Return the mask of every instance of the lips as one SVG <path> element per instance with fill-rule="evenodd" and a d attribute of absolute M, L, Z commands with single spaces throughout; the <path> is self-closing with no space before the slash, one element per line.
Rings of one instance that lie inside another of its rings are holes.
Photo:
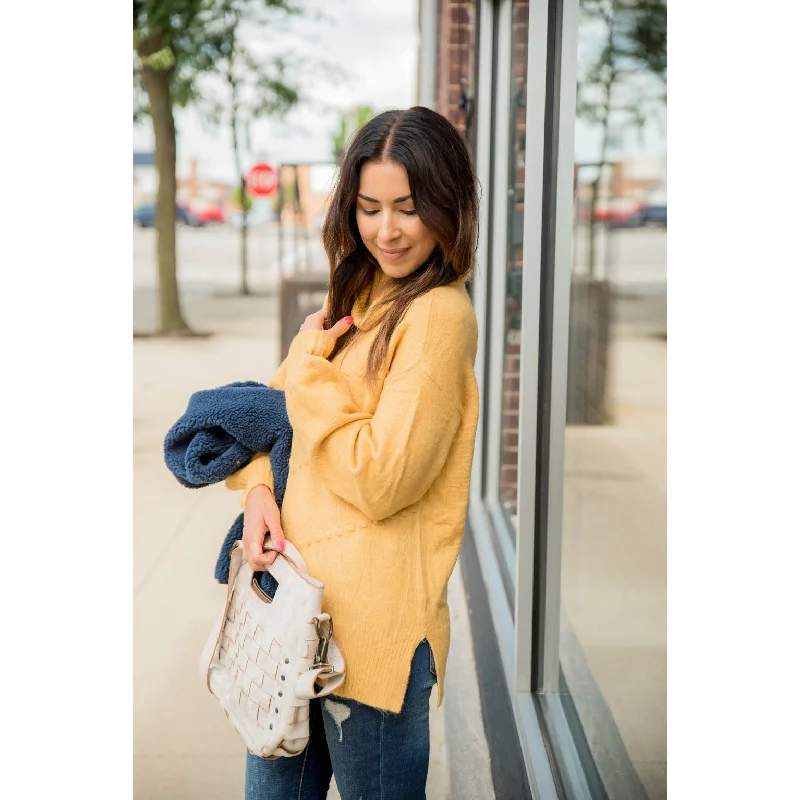
<path fill-rule="evenodd" d="M 378 248 L 381 254 L 387 259 L 392 260 L 396 260 L 402 258 L 411 248 L 396 249 L 392 250 L 385 250 L 381 248 Z"/>

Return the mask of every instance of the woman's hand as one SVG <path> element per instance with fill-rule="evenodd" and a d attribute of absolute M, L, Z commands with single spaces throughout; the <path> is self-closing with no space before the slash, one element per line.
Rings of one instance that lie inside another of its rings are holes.
<path fill-rule="evenodd" d="M 279 551 L 283 551 L 285 546 L 285 538 L 281 527 L 280 512 L 272 492 L 264 485 L 257 485 L 250 489 L 245 502 L 243 542 L 244 558 L 254 571 L 264 571 L 265 567 L 273 563 L 279 553 L 272 551 L 264 552 L 265 535 L 269 532 L 272 547 Z"/>
<path fill-rule="evenodd" d="M 346 332 L 353 322 L 353 316 L 348 316 L 340 320 L 328 330 L 325 330 L 324 324 L 328 317 L 328 312 L 327 305 L 324 305 L 322 309 L 307 316 L 297 333 L 307 330 L 321 330 L 332 336 L 334 340 Z"/>

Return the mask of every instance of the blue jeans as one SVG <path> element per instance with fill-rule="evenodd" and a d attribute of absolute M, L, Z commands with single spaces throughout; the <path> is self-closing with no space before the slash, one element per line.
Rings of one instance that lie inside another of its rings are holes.
<path fill-rule="evenodd" d="M 426 639 L 416 649 L 412 662 L 409 680 L 401 712 L 395 714 L 332 695 L 310 702 L 310 736 L 308 745 L 301 755 L 268 760 L 247 753 L 245 781 L 245 800 L 325 800 L 334 773 L 341 800 L 424 800 L 430 750 L 429 711 L 430 693 L 436 682 L 433 655 Z"/>

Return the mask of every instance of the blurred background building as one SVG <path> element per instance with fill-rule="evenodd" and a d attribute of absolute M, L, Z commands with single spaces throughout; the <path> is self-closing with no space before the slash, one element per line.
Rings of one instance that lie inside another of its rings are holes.
<path fill-rule="evenodd" d="M 562 0 L 421 0 L 420 98 L 455 122 L 470 142 L 482 189 L 481 234 L 472 296 L 482 332 L 476 370 L 483 398 L 462 567 L 469 600 L 474 648 L 496 797 L 510 798 L 666 798 L 666 143 L 665 131 L 666 15 L 665 3 Z"/>

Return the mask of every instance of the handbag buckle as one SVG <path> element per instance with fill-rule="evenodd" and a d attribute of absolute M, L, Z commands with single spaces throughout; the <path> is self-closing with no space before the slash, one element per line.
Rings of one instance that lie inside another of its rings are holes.
<path fill-rule="evenodd" d="M 315 618 L 315 629 L 319 640 L 311 669 L 323 668 L 323 673 L 330 673 L 334 671 L 332 666 L 327 662 L 329 643 L 333 633 L 333 624 L 332 619 L 322 620 Z"/>

